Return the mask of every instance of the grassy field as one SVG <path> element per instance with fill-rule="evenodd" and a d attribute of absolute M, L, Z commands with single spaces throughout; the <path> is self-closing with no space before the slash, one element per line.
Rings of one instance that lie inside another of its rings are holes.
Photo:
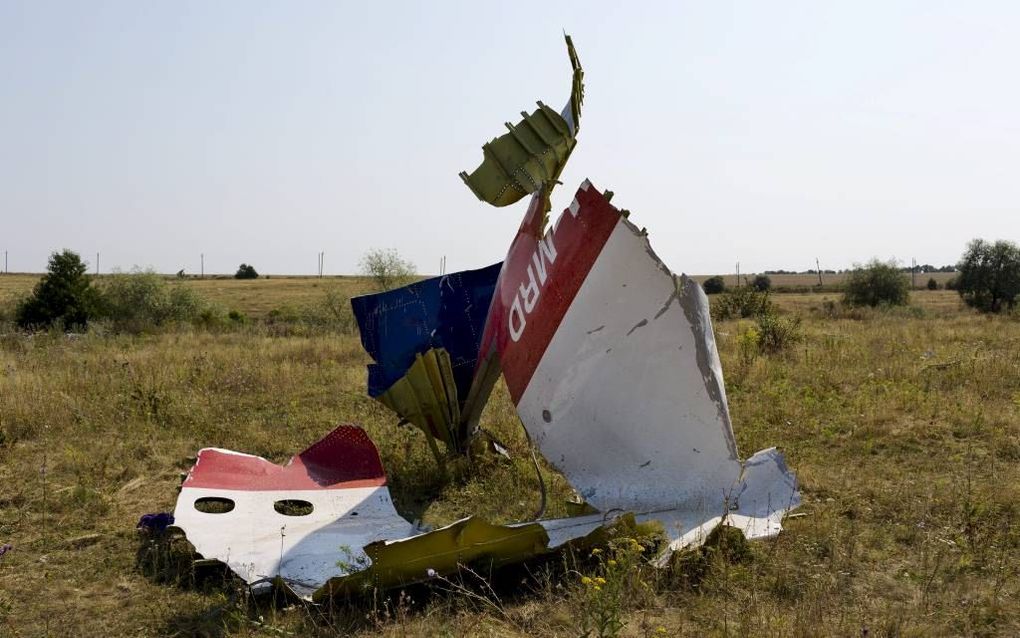
<path fill-rule="evenodd" d="M 327 288 L 338 287 L 351 294 L 367 292 L 372 288 L 368 281 L 360 277 L 337 276 L 320 279 L 312 277 L 290 276 L 272 276 L 255 280 L 240 280 L 224 276 L 199 279 L 190 277 L 179 282 L 174 278 L 168 278 L 171 282 L 180 283 L 193 289 L 205 299 L 228 310 L 238 310 L 253 318 L 262 318 L 273 309 L 311 305 L 320 301 Z M 35 274 L 0 275 L 0 307 L 8 305 L 21 296 L 29 294 L 40 276 Z M 101 284 L 105 276 L 100 275 L 96 281 Z"/>
<path fill-rule="evenodd" d="M 773 274 L 769 276 L 773 287 L 780 288 L 808 289 L 818 286 L 818 274 Z M 925 289 L 929 279 L 935 279 L 940 286 L 944 286 L 946 282 L 955 277 L 956 273 L 916 273 L 915 285 L 916 289 Z M 826 288 L 842 286 L 845 282 L 847 274 L 843 273 L 830 274 L 822 273 L 822 285 Z M 735 273 L 722 274 L 726 286 L 731 287 L 738 285 L 738 278 Z M 744 285 L 756 275 L 741 273 L 739 280 L 739 285 Z M 692 275 L 697 281 L 701 282 L 714 275 Z M 904 274 L 906 278 L 910 274 Z"/>
<path fill-rule="evenodd" d="M 421 588 L 376 605 L 364 602 L 323 615 L 295 605 L 234 601 L 224 580 L 161 582 L 135 564 L 139 541 L 133 528 L 140 513 L 172 509 L 180 479 L 199 447 L 223 446 L 283 461 L 340 423 L 361 423 L 379 446 L 400 513 L 438 525 L 472 513 L 496 522 L 526 520 L 538 504 L 537 482 L 511 404 L 500 387 L 482 422 L 509 443 L 513 460 L 478 454 L 475 467 L 443 482 L 426 446 L 414 428 L 397 428 L 394 416 L 364 395 L 366 357 L 354 334 L 280 335 L 257 323 L 222 332 L 182 330 L 140 337 L 95 334 L 27 336 L 0 329 L 0 541 L 15 548 L 0 559 L 0 636 L 142 636 L 415 635 L 578 636 L 579 614 L 593 603 L 577 574 L 561 574 L 551 581 L 526 573 L 465 595 Z M 625 635 L 1017 635 L 1020 627 L 1020 326 L 1016 318 L 979 316 L 961 308 L 955 293 L 918 291 L 910 308 L 850 313 L 828 303 L 839 295 L 819 293 L 773 295 L 785 314 L 802 318 L 804 340 L 784 355 L 741 356 L 739 343 L 748 320 L 716 323 L 736 435 L 743 454 L 775 444 L 784 450 L 802 485 L 804 503 L 776 540 L 752 544 L 747 552 L 709 554 L 691 573 L 641 571 L 621 600 Z M 257 318 L 275 307 L 315 303 L 322 292 L 318 280 L 276 278 L 254 281 L 187 281 L 215 302 Z M 549 515 L 563 515 L 570 488 L 546 467 L 551 489 Z M 33 284 L 29 276 L 0 276 L 0 307 Z M 354 293 L 367 285 L 357 279 L 338 282 Z"/>
<path fill-rule="evenodd" d="M 347 276 L 318 278 L 301 276 L 272 276 L 255 280 L 238 280 L 228 276 L 219 276 L 200 279 L 190 277 L 182 281 L 207 299 L 222 306 L 228 310 L 235 309 L 255 318 L 261 318 L 275 308 L 314 303 L 319 300 L 325 287 L 340 286 L 355 293 L 369 291 L 370 285 L 363 278 Z M 29 294 L 39 276 L 35 274 L 9 274 L 0 276 L 0 307 L 11 303 L 20 296 Z M 807 291 L 817 285 L 817 275 L 796 274 L 792 275 L 769 275 L 773 285 L 778 288 L 803 289 Z M 915 275 L 917 288 L 925 288 L 929 278 L 933 278 L 943 287 L 956 273 L 940 273 L 920 274 Z M 826 288 L 842 286 L 846 274 L 823 274 L 823 283 Z M 735 274 L 722 275 L 728 287 L 738 283 Z M 697 281 L 701 282 L 713 275 L 692 275 Z"/>

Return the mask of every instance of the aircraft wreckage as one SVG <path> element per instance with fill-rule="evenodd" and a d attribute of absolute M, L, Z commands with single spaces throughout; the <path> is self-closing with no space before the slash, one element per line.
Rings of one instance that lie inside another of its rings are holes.
<path fill-rule="evenodd" d="M 493 386 L 502 374 L 530 440 L 597 514 L 496 525 L 472 517 L 426 532 L 397 514 L 386 486 L 386 475 L 374 444 L 359 426 L 342 425 L 281 467 L 255 456 L 219 449 L 202 449 L 184 482 L 174 512 L 175 524 L 203 557 L 221 561 L 248 583 L 277 583 L 304 599 L 318 601 L 371 584 L 380 587 L 400 586 L 457 570 L 459 565 L 480 561 L 496 566 L 517 562 L 590 538 L 620 516 L 660 523 L 671 541 L 658 561 L 677 549 L 700 544 L 717 525 L 734 526 L 751 539 L 777 535 L 784 514 L 800 503 L 794 477 L 775 448 L 759 451 L 743 462 L 738 456 L 706 296 L 696 281 L 674 274 L 654 253 L 645 233 L 586 179 L 563 213 L 549 226 L 550 194 L 577 141 L 583 92 L 583 70 L 568 35 L 567 46 L 573 70 L 571 97 L 560 113 L 543 104 L 484 147 L 484 162 L 473 173 L 460 175 L 478 198 L 495 206 L 509 206 L 530 194 L 530 203 L 503 262 L 484 268 L 426 279 L 402 288 L 351 300 L 364 347 L 374 361 L 368 369 L 368 393 L 424 433 L 437 459 L 466 452 Z M 203 502 L 227 503 L 219 514 L 200 507 Z M 293 502 L 307 506 L 297 517 L 285 508 Z"/>

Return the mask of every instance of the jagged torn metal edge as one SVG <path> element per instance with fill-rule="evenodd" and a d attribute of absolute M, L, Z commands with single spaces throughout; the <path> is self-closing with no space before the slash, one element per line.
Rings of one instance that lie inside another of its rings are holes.
<path fill-rule="evenodd" d="M 750 539 L 777 534 L 783 514 L 800 504 L 795 478 L 776 449 L 763 450 L 741 464 L 732 430 L 707 298 L 697 283 L 684 276 L 676 277 L 651 248 L 646 235 L 586 179 L 569 206 L 550 229 L 543 234 L 540 197 L 534 197 L 504 262 L 483 336 L 479 368 L 496 359 L 520 416 L 532 439 L 586 501 L 603 512 L 632 511 L 638 518 L 662 521 L 675 549 L 698 542 L 720 521 L 741 528 Z"/>
<path fill-rule="evenodd" d="M 520 416 L 546 456 L 602 514 L 500 526 L 469 518 L 424 534 L 394 512 L 376 450 L 362 430 L 344 425 L 281 468 L 259 458 L 218 449 L 203 450 L 183 487 L 174 516 L 201 555 L 221 560 L 250 584 L 273 579 L 303 598 L 319 600 L 367 583 L 383 587 L 418 581 L 456 569 L 461 563 L 484 559 L 496 564 L 519 561 L 589 536 L 624 511 L 638 522 L 660 521 L 672 541 L 658 563 L 664 563 L 670 551 L 702 542 L 719 523 L 740 527 L 749 539 L 778 534 L 784 513 L 800 504 L 795 478 L 776 449 L 763 450 L 740 464 L 732 433 L 706 297 L 697 284 L 685 277 L 675 277 L 650 248 L 646 236 L 586 180 L 556 224 L 542 236 L 538 198 L 534 198 L 501 272 L 482 342 L 482 354 L 498 358 Z M 595 356 L 632 346 L 645 367 L 673 348 L 652 347 L 681 340 L 668 370 L 685 370 L 682 385 L 671 382 L 653 392 L 639 384 L 629 392 L 619 380 L 641 381 L 642 374 L 628 363 L 622 375 L 612 369 L 612 360 Z M 597 438 L 619 428 L 620 421 L 579 419 L 572 406 L 606 416 L 637 399 L 646 404 L 667 396 L 667 416 L 678 414 L 676 397 L 689 418 L 669 421 L 641 415 L 626 422 L 646 429 L 608 449 Z M 273 511 L 272 504 L 279 499 L 303 499 L 316 507 L 308 517 L 286 517 Z M 205 514 L 194 509 L 199 497 L 231 497 L 236 509 L 225 514 Z M 299 472 L 317 464 L 316 479 L 309 485 Z M 637 303 L 621 292 L 628 287 L 649 296 Z M 612 306 L 624 312 L 591 312 L 592 303 Z M 607 477 L 594 470 L 605 469 L 604 458 L 611 458 L 608 467 L 623 474 Z M 592 372 L 607 369 L 616 382 L 601 382 Z M 655 340 L 656 326 L 665 327 L 666 341 Z M 527 332 L 525 318 L 541 329 Z M 629 283 L 612 279 L 614 274 L 632 278 Z M 651 445 L 627 447 L 634 439 Z M 557 436 L 570 445 L 557 447 Z M 633 280 L 636 271 L 648 281 Z M 587 327 L 580 320 L 601 322 Z M 618 285 L 615 296 L 604 295 Z"/>

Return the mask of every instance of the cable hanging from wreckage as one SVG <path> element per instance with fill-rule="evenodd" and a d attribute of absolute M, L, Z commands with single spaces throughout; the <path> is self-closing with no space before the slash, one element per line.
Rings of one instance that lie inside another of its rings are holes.
<path fill-rule="evenodd" d="M 483 146 L 483 163 L 461 177 L 477 198 L 499 208 L 532 196 L 504 260 L 487 267 L 426 279 L 395 290 L 351 299 L 363 346 L 374 362 L 368 366 L 368 394 L 423 432 L 437 459 L 465 453 L 496 381 L 502 375 L 529 439 L 596 513 L 498 526 L 472 516 L 428 532 L 395 512 L 377 449 L 362 428 L 343 424 L 281 467 L 247 454 L 212 448 L 203 449 L 182 485 L 173 520 L 203 558 L 222 561 L 249 584 L 274 583 L 309 601 L 323 601 L 367 586 L 396 587 L 456 571 L 463 564 L 481 561 L 495 567 L 565 548 L 595 543 L 610 519 L 661 524 L 670 542 L 655 561 L 663 565 L 672 551 L 701 543 L 720 524 L 738 527 L 748 539 L 777 535 L 784 515 L 800 503 L 795 478 L 776 448 L 762 450 L 741 462 L 733 433 L 706 297 L 696 281 L 674 274 L 652 251 L 647 236 L 586 179 L 555 222 L 549 227 L 550 195 L 576 144 L 584 91 L 582 67 L 569 35 L 565 37 L 573 76 L 568 104 L 558 113 L 541 102 L 506 133 Z M 217 514 L 199 507 L 211 499 L 231 504 Z M 281 502 L 304 504 L 299 516 L 280 506 Z"/>

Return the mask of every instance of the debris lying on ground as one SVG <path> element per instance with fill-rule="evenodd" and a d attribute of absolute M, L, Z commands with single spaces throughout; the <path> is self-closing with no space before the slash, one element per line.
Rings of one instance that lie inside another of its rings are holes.
<path fill-rule="evenodd" d="M 150 534 L 157 533 L 162 533 L 166 531 L 167 527 L 174 523 L 174 518 L 172 514 L 164 512 L 152 513 L 142 515 L 136 525 L 136 529 Z"/>
<path fill-rule="evenodd" d="M 374 361 L 368 372 L 368 394 L 423 431 L 437 459 L 466 452 L 492 388 L 502 374 L 529 438 L 597 514 L 496 525 L 471 517 L 432 531 L 421 530 L 395 512 L 377 450 L 361 428 L 343 425 L 281 467 L 249 454 L 204 448 L 184 482 L 174 514 L 175 522 L 203 557 L 221 561 L 249 584 L 277 583 L 303 598 L 317 601 L 367 586 L 387 588 L 454 572 L 460 565 L 483 560 L 493 566 L 523 561 L 573 543 L 590 543 L 614 520 L 660 524 L 670 542 L 656 560 L 664 566 L 672 551 L 701 543 L 722 524 L 738 528 L 749 540 L 778 534 L 784 514 L 800 503 L 795 480 L 777 449 L 764 449 L 741 462 L 733 434 L 707 298 L 695 281 L 675 274 L 653 252 L 646 234 L 586 179 L 565 211 L 549 227 L 550 194 L 576 142 L 583 90 L 583 72 L 569 37 L 567 43 L 573 70 L 571 97 L 560 114 L 544 105 L 484 148 L 484 162 L 464 180 L 479 198 L 500 207 L 533 195 L 503 263 L 420 281 L 403 288 L 351 300 L 365 349 Z"/>
<path fill-rule="evenodd" d="M 330 578 L 359 570 L 366 545 L 380 540 L 407 537 L 416 532 L 412 525 L 397 514 L 390 497 L 383 468 L 375 446 L 361 428 L 342 425 L 281 467 L 259 457 L 215 448 L 203 448 L 182 486 L 174 514 L 175 522 L 202 557 L 220 559 L 249 584 L 279 581 L 301 596 L 308 597 Z M 346 557 L 343 548 L 350 548 Z"/>

